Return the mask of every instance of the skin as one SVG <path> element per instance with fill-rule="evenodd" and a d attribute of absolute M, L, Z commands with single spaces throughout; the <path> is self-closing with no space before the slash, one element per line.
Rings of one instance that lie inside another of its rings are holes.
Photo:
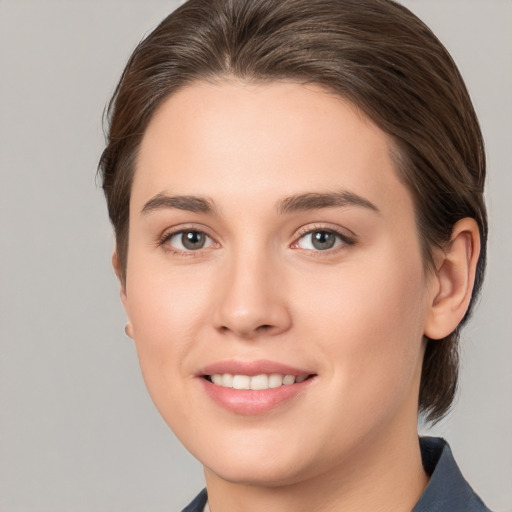
<path fill-rule="evenodd" d="M 416 425 L 424 335 L 439 339 L 452 331 L 464 315 L 471 293 L 478 250 L 478 230 L 471 218 L 456 224 L 450 246 L 436 253 L 436 271 L 427 273 L 422 260 L 411 195 L 398 177 L 390 156 L 391 140 L 350 103 L 317 87 L 284 82 L 259 84 L 225 81 L 217 84 L 195 83 L 173 94 L 157 111 L 142 139 L 131 196 L 128 264 L 120 292 L 149 393 L 164 419 L 191 453 L 203 463 L 212 511 L 411 510 L 429 482 L 421 464 Z M 248 361 L 265 359 L 305 369 L 316 376 L 297 397 L 264 414 L 237 414 L 219 406 L 205 392 L 198 372 L 206 365 L 225 359 Z M 359 202 L 284 211 L 282 200 L 300 194 L 348 191 L 374 206 Z M 213 207 L 211 212 L 190 211 L 191 206 L 153 199 L 164 195 L 206 198 Z M 180 235 L 167 235 L 189 229 L 206 233 L 206 243 L 202 249 L 185 250 Z M 340 232 L 332 249 L 320 250 L 312 245 L 311 231 Z M 113 267 L 122 276 L 116 253 Z"/>

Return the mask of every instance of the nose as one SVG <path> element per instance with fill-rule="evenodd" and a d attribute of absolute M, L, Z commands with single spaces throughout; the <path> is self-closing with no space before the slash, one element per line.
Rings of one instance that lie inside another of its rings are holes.
<path fill-rule="evenodd" d="M 275 263 L 261 254 L 241 255 L 227 262 L 217 281 L 216 300 L 214 315 L 214 324 L 216 329 L 226 334 L 230 333 L 237 337 L 245 339 L 253 339 L 263 335 L 274 336 L 283 333 L 290 328 L 292 320 L 287 302 L 286 288 L 282 274 Z"/>

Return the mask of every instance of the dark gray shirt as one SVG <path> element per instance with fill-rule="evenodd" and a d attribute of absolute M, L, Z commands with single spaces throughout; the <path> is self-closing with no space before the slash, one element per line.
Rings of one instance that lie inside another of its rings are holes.
<path fill-rule="evenodd" d="M 430 481 L 422 496 L 411 512 L 491 512 L 471 488 L 462 475 L 453 457 L 450 447 L 444 439 L 431 437 L 421 437 L 420 445 L 424 469 L 430 477 Z M 203 512 L 207 499 L 206 488 L 181 512 Z"/>

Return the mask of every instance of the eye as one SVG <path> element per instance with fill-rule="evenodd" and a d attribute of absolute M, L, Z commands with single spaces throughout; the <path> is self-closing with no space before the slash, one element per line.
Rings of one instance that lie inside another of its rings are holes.
<path fill-rule="evenodd" d="M 299 248 L 317 251 L 324 251 L 338 247 L 344 244 L 350 244 L 350 242 L 347 238 L 333 230 L 321 229 L 317 229 L 308 232 L 301 236 L 297 242 L 294 245 Z"/>
<path fill-rule="evenodd" d="M 213 245 L 213 240 L 203 232 L 195 230 L 183 230 L 167 235 L 164 240 L 163 243 L 179 251 L 196 251 Z"/>

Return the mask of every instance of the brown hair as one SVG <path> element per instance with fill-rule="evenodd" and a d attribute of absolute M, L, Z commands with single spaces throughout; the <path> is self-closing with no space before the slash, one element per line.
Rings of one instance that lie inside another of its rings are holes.
<path fill-rule="evenodd" d="M 148 123 L 163 100 L 178 89 L 194 81 L 215 81 L 230 77 L 257 82 L 285 79 L 322 85 L 354 103 L 395 141 L 392 151 L 399 175 L 411 192 L 415 205 L 418 229 L 427 269 L 432 267 L 432 249 L 449 241 L 454 224 L 463 217 L 473 217 L 478 223 L 482 245 L 471 304 L 461 325 L 466 321 L 482 283 L 486 255 L 487 223 L 483 192 L 485 173 L 485 157 L 482 136 L 472 104 L 460 74 L 446 49 L 426 26 L 406 8 L 390 0 L 190 0 L 170 15 L 135 49 L 127 64 L 108 108 L 107 146 L 102 155 L 99 166 L 111 221 L 115 229 L 118 253 L 122 267 L 126 271 L 130 193 L 138 148 Z M 459 326 L 454 333 L 441 340 L 428 340 L 420 384 L 419 407 L 429 421 L 439 420 L 450 409 L 457 387 Z"/>

